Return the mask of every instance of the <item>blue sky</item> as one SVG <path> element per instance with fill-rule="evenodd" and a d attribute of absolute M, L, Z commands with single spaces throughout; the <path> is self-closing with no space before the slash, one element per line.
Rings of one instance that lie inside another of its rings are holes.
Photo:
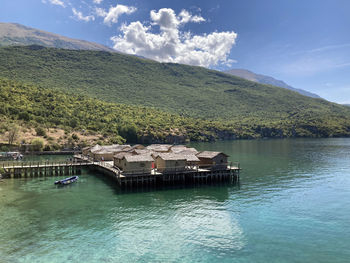
<path fill-rule="evenodd" d="M 179 1 L 157 0 L 126 0 L 120 1 L 106 0 L 0 0 L 0 22 L 14 22 L 74 38 L 83 39 L 100 43 L 128 53 L 134 53 L 162 61 L 169 61 L 204 66 L 216 69 L 242 68 L 251 70 L 257 73 L 269 75 L 282 80 L 296 88 L 301 88 L 318 94 L 326 99 L 340 103 L 350 103 L 350 0 L 310 0 L 306 1 L 286 0 L 220 0 L 216 1 L 196 0 Z"/>

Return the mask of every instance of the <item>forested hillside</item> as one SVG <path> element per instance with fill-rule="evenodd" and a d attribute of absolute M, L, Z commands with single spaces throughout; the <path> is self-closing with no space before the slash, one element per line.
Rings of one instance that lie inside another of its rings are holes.
<path fill-rule="evenodd" d="M 52 128 L 57 128 L 62 129 L 71 133 L 75 131 L 79 132 L 84 131 L 94 134 L 100 135 L 105 142 L 115 143 L 130 142 L 141 142 L 145 143 L 158 142 L 184 142 L 187 140 L 213 140 L 223 136 L 224 131 L 227 137 L 233 134 L 232 130 L 219 123 L 215 122 L 191 119 L 153 109 L 148 107 L 138 106 L 131 106 L 120 104 L 106 102 L 84 96 L 68 94 L 59 91 L 43 88 L 39 88 L 32 85 L 25 85 L 11 80 L 0 79 L 0 133 L 5 134 L 13 123 L 23 127 L 36 129 L 40 127 L 44 130 Z"/>
<path fill-rule="evenodd" d="M 318 99 L 310 98 L 285 89 L 260 84 L 219 72 L 203 68 L 177 64 L 160 63 L 122 54 L 97 51 L 84 51 L 47 48 L 36 46 L 27 47 L 0 47 L 0 77 L 37 85 L 43 91 L 55 96 L 56 104 L 55 108 L 48 107 L 42 122 L 51 125 L 64 125 L 74 128 L 78 121 L 80 127 L 104 131 L 113 132 L 127 124 L 136 127 L 139 140 L 151 133 L 159 134 L 151 137 L 165 141 L 167 129 L 171 129 L 171 133 L 178 130 L 180 135 L 186 134 L 187 138 L 203 140 L 218 138 L 304 137 L 350 136 L 350 108 Z M 34 99 L 35 92 L 30 94 L 32 103 L 28 105 L 27 111 L 31 114 L 30 109 L 44 105 L 46 96 Z M 20 111 L 16 113 L 9 110 L 3 114 L 18 118 Z M 65 116 L 49 116 L 58 112 L 67 112 Z M 13 110 L 19 107 L 23 104 L 13 105 L 9 102 Z M 94 105 L 100 105 L 98 111 L 94 110 Z M 12 90 L 6 90 L 4 96 Z M 79 102 L 82 97 L 85 103 Z"/>

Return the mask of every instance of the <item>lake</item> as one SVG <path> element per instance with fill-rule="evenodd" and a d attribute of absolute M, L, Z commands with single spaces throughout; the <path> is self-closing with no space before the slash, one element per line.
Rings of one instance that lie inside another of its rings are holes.
<path fill-rule="evenodd" d="M 195 187 L 164 188 L 146 192 L 120 192 L 114 183 L 99 175 L 84 171 L 77 183 L 63 188 L 58 188 L 53 185 L 54 180 L 62 177 L 26 179 L 7 179 L 0 182 L 0 262 L 187 262 L 348 262 L 350 255 L 350 139 L 288 139 L 280 140 L 227 141 L 211 143 L 191 143 L 199 150 L 216 150 L 230 154 L 230 161 L 239 161 L 242 168 L 240 183 L 233 185 L 215 185 Z"/>

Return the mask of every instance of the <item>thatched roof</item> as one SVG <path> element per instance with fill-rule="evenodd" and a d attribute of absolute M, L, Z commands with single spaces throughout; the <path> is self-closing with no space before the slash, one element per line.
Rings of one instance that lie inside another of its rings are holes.
<path fill-rule="evenodd" d="M 129 155 L 134 155 L 130 152 L 120 152 L 114 155 L 115 160 L 116 159 L 123 159 L 124 156 Z"/>
<path fill-rule="evenodd" d="M 155 160 L 148 154 L 144 154 L 140 155 L 126 155 L 122 158 L 125 158 L 127 162 L 152 162 Z"/>
<path fill-rule="evenodd" d="M 132 146 L 131 149 L 145 149 L 145 146 L 144 146 L 140 144 L 136 144 Z"/>
<path fill-rule="evenodd" d="M 172 144 L 171 149 L 182 148 L 188 148 L 184 145 L 173 145 Z"/>
<path fill-rule="evenodd" d="M 187 162 L 198 162 L 200 161 L 198 157 L 193 154 L 186 154 L 188 155 L 183 155 L 186 159 Z"/>
<path fill-rule="evenodd" d="M 94 152 L 102 149 L 102 147 L 101 146 L 97 144 L 98 145 L 93 146 L 90 150 L 93 154 Z"/>
<path fill-rule="evenodd" d="M 195 155 L 199 158 L 212 159 L 221 154 L 222 154 L 227 157 L 229 156 L 224 153 L 220 152 L 208 151 L 205 151 L 201 152 Z"/>
<path fill-rule="evenodd" d="M 104 149 L 100 149 L 102 150 L 95 151 L 94 154 L 97 155 L 110 154 L 114 154 L 112 153 L 114 152 L 110 151 Z"/>
<path fill-rule="evenodd" d="M 195 149 L 193 148 L 188 148 L 185 146 L 181 145 L 178 145 L 171 147 L 171 152 L 176 153 L 185 152 L 183 151 L 197 153 L 199 152 Z"/>
<path fill-rule="evenodd" d="M 173 153 L 184 155 L 195 155 L 199 152 L 193 148 L 189 148 L 181 151 L 175 152 Z M 195 150 L 192 150 L 193 149 Z"/>
<path fill-rule="evenodd" d="M 164 160 L 173 160 L 175 161 L 186 160 L 186 157 L 182 155 L 171 153 L 159 153 L 161 154 L 157 154 L 156 158 L 160 158 Z"/>
<path fill-rule="evenodd" d="M 129 145 L 120 145 L 117 144 L 113 145 L 108 145 L 104 146 L 96 145 L 90 150 L 92 153 L 99 154 L 118 153 L 116 152 L 125 151 L 131 149 L 131 146 Z"/>
<path fill-rule="evenodd" d="M 157 152 L 168 152 L 172 146 L 173 145 L 165 144 L 153 144 L 148 146 L 147 145 L 146 149 L 151 150 Z"/>
<path fill-rule="evenodd" d="M 131 152 L 133 152 L 137 154 L 147 154 L 151 155 L 153 152 L 153 151 L 146 149 L 136 149 Z"/>

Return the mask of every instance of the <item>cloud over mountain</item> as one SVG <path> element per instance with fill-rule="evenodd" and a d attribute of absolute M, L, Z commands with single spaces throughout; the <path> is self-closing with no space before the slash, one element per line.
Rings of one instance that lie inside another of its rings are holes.
<path fill-rule="evenodd" d="M 163 8 L 157 11 L 153 9 L 150 13 L 151 22 L 149 26 L 139 21 L 133 22 L 129 24 L 125 24 L 120 28 L 121 34 L 110 39 L 114 42 L 114 48 L 119 51 L 131 54 L 134 54 L 150 58 L 158 61 L 180 63 L 208 67 L 220 64 L 228 64 L 234 62 L 227 57 L 232 47 L 235 43 L 237 36 L 236 32 L 214 32 L 209 34 L 197 35 L 192 35 L 191 32 L 184 32 L 180 30 L 182 26 L 188 23 L 200 23 L 206 20 L 199 15 L 193 15 L 186 10 L 182 10 L 178 16 L 171 8 Z M 157 28 L 159 28 L 159 33 L 154 33 Z"/>
<path fill-rule="evenodd" d="M 96 15 L 104 18 L 104 24 L 109 25 L 110 25 L 113 23 L 117 23 L 120 16 L 124 14 L 130 14 L 134 13 L 137 9 L 136 8 L 132 6 L 129 6 L 118 4 L 115 6 L 110 7 L 108 11 L 106 11 L 102 8 L 97 8 L 95 9 Z"/>

